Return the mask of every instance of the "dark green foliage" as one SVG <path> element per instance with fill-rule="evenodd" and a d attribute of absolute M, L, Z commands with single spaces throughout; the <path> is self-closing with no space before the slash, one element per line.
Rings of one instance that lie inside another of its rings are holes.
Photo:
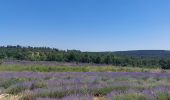
<path fill-rule="evenodd" d="M 128 90 L 129 87 L 125 86 L 121 86 L 117 87 L 107 87 L 96 89 L 91 90 L 92 94 L 95 96 L 103 96 L 113 91 L 113 90 L 118 91 L 124 91 Z"/>
<path fill-rule="evenodd" d="M 158 93 L 157 96 L 157 100 L 170 100 L 170 93 Z"/>
<path fill-rule="evenodd" d="M 55 98 L 62 98 L 67 95 L 69 95 L 69 93 L 72 93 L 68 90 L 69 91 L 52 91 L 48 90 L 50 91 L 43 92 L 36 95 L 37 97 L 41 97 L 46 98 L 46 97 Z"/>
<path fill-rule="evenodd" d="M 41 81 L 37 82 L 33 82 L 30 87 L 30 90 L 33 90 L 39 88 L 43 88 L 47 87 L 45 83 Z"/>
<path fill-rule="evenodd" d="M 161 66 L 162 69 L 170 69 L 170 60 L 165 60 L 161 59 L 159 62 Z"/>
<path fill-rule="evenodd" d="M 0 59 L 0 66 L 3 62 L 2 59 L 1 61 Z"/>
<path fill-rule="evenodd" d="M 98 97 L 99 96 L 103 96 L 111 92 L 112 90 L 113 92 L 112 88 L 106 87 L 104 88 L 96 89 L 92 90 L 92 93 L 93 95 Z"/>
<path fill-rule="evenodd" d="M 21 60 L 40 61 L 49 61 L 68 62 L 85 63 L 104 64 L 108 64 L 118 66 L 124 66 L 143 67 L 162 67 L 162 69 L 169 69 L 170 61 L 167 61 L 167 59 L 170 59 L 170 52 L 168 51 L 137 51 L 117 52 L 83 52 L 76 50 L 69 50 L 65 51 L 56 49 L 55 48 L 39 47 L 32 47 L 12 46 L 5 46 L 7 47 L 2 46 L 1 48 L 0 46 L 0 59 L 6 59 Z M 0 60 L 0 64 L 2 63 Z"/>
<path fill-rule="evenodd" d="M 133 50 L 135 51 L 131 50 L 133 51 L 122 51 L 114 52 L 117 54 L 126 55 L 140 57 L 138 56 L 143 57 L 157 57 L 155 56 L 159 57 L 157 56 L 162 57 L 169 57 L 170 55 L 170 51 L 162 50 Z"/>

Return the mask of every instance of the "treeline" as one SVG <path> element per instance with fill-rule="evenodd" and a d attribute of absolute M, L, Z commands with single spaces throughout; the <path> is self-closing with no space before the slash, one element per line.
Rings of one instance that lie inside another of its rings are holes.
<path fill-rule="evenodd" d="M 0 59 L 6 59 L 21 60 L 40 61 L 49 61 L 68 62 L 86 63 L 103 64 L 111 64 L 117 66 L 124 66 L 143 67 L 154 67 L 156 68 L 161 67 L 165 69 L 169 69 L 170 67 L 170 58 L 168 57 L 146 57 L 139 56 L 139 57 L 127 55 L 120 55 L 113 52 L 82 52 L 78 50 L 60 50 L 55 48 L 41 47 L 24 47 L 17 45 L 19 46 L 1 46 L 0 49 Z"/>

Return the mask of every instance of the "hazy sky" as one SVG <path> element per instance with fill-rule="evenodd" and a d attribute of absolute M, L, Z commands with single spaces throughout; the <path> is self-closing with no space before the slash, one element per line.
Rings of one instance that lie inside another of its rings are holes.
<path fill-rule="evenodd" d="M 55 47 L 61 49 L 77 49 L 85 51 L 109 51 L 143 49 L 163 49 L 170 50 L 170 0 L 0 0 L 0 45 L 16 45 L 18 44 L 24 46 L 44 46 Z"/>

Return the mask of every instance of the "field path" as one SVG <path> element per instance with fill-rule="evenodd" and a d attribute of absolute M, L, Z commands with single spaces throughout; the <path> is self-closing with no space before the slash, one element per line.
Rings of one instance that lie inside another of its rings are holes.
<path fill-rule="evenodd" d="M 20 98 L 18 96 L 14 96 L 7 94 L 1 94 L 0 96 L 0 100 L 18 100 Z"/>
<path fill-rule="evenodd" d="M 106 98 L 104 97 L 94 97 L 94 100 L 106 100 Z"/>

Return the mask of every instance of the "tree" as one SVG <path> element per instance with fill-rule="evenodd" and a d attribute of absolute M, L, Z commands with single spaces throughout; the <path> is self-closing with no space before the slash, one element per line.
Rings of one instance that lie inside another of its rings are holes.
<path fill-rule="evenodd" d="M 72 53 L 72 52 L 68 54 L 67 57 L 68 62 L 71 62 L 76 61 L 76 57 L 74 53 Z"/>
<path fill-rule="evenodd" d="M 0 52 L 0 59 L 4 59 L 6 56 L 6 54 L 2 52 L 1 54 Z"/>
<path fill-rule="evenodd" d="M 100 64 L 101 62 L 101 58 L 99 56 L 95 59 L 95 63 Z"/>
<path fill-rule="evenodd" d="M 170 61 L 168 61 L 170 60 L 166 61 L 162 59 L 159 61 L 159 65 L 160 64 L 162 69 L 170 69 Z"/>
<path fill-rule="evenodd" d="M 111 55 L 110 57 L 109 55 L 104 58 L 104 63 L 107 64 L 112 64 L 112 60 Z"/>
<path fill-rule="evenodd" d="M 88 55 L 86 54 L 82 56 L 82 60 L 81 61 L 85 63 L 89 63 L 90 61 L 90 59 Z"/>
<path fill-rule="evenodd" d="M 24 47 L 17 45 L 19 46 L 12 46 L 8 45 L 10 46 L 0 46 L 0 59 L 10 59 L 21 60 L 40 61 L 49 61 L 68 62 L 87 63 L 106 64 L 111 64 L 119 66 L 127 66 L 146 67 L 159 67 L 163 69 L 170 69 L 170 52 L 165 56 L 161 56 L 151 57 L 147 55 L 146 56 L 142 56 L 138 55 L 139 56 L 133 56 L 133 54 L 128 55 L 118 54 L 110 52 L 83 52 L 76 50 L 70 50 L 64 51 L 66 50 L 61 50 L 53 48 L 43 47 Z"/>
<path fill-rule="evenodd" d="M 0 58 L 0 66 L 3 62 Z"/>

